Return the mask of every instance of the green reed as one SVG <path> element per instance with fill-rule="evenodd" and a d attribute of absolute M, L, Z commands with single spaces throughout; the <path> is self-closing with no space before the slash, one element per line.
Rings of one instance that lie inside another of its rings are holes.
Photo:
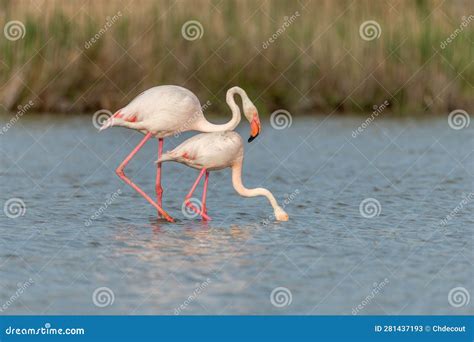
<path fill-rule="evenodd" d="M 474 20 L 469 22 L 443 49 L 439 45 L 474 14 L 467 2 L 409 1 L 393 2 L 392 7 L 384 1 L 216 1 L 99 1 L 86 3 L 57 1 L 32 2 L 2 0 L 0 16 L 4 25 L 11 20 L 20 20 L 25 26 L 25 36 L 17 40 L 0 39 L 1 63 L 0 101 L 6 109 L 12 110 L 33 98 L 36 111 L 71 112 L 87 112 L 103 109 L 114 110 L 121 107 L 144 89 L 159 84 L 180 84 L 193 90 L 204 104 L 209 99 L 213 104 L 209 110 L 215 112 L 228 111 L 225 104 L 225 90 L 237 84 L 246 89 L 264 114 L 283 107 L 295 114 L 320 112 L 325 113 L 360 112 L 365 113 L 388 99 L 392 113 L 443 113 L 458 108 L 473 109 L 474 59 Z M 380 37 L 369 41 L 363 40 L 359 33 L 360 24 L 368 20 L 375 20 L 381 27 Z M 195 40 L 183 39 L 182 24 L 195 19 L 203 26 L 202 37 Z M 96 35 L 100 36 L 93 44 L 85 45 Z"/>

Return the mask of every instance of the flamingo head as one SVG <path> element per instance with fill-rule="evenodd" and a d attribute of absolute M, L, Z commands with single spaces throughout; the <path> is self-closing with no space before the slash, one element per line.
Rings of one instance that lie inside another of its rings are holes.
<path fill-rule="evenodd" d="M 252 104 L 245 108 L 244 107 L 244 112 L 247 119 L 250 123 L 250 136 L 248 140 L 249 143 L 253 141 L 259 134 L 261 130 L 261 126 L 259 117 L 258 112 L 255 106 Z"/>
<path fill-rule="evenodd" d="M 289 215 L 280 207 L 278 207 L 274 209 L 274 213 L 276 220 L 281 221 L 288 221 L 289 219 Z"/>

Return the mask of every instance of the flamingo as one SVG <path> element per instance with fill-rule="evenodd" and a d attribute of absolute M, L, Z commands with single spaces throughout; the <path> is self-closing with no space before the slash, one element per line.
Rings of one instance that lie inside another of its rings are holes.
<path fill-rule="evenodd" d="M 241 97 L 244 114 L 251 126 L 250 136 L 248 140 L 250 142 L 257 137 L 260 131 L 260 122 L 258 112 L 255 106 L 249 98 L 244 90 L 239 87 L 233 87 L 228 90 L 226 96 L 226 101 L 232 112 L 232 119 L 224 124 L 214 124 L 206 120 L 203 114 L 199 99 L 188 89 L 173 85 L 164 85 L 151 88 L 141 93 L 126 106 L 116 112 L 101 126 L 100 131 L 110 127 L 117 126 L 136 130 L 146 135 L 140 142 L 116 169 L 117 175 L 156 208 L 159 216 L 163 217 L 171 223 L 175 220 L 162 208 L 161 163 L 158 163 L 155 184 L 157 202 L 153 201 L 146 193 L 125 175 L 124 169 L 137 152 L 141 149 L 150 138 L 154 137 L 158 139 L 158 158 L 162 156 L 164 138 L 173 135 L 177 135 L 185 131 L 194 130 L 204 132 L 215 132 L 233 130 L 241 120 L 241 112 L 233 97 L 237 94 Z"/>
<path fill-rule="evenodd" d="M 155 162 L 158 163 L 172 161 L 184 164 L 192 168 L 201 170 L 196 180 L 185 198 L 184 204 L 202 216 L 203 220 L 211 220 L 207 214 L 206 199 L 209 176 L 209 171 L 220 170 L 228 167 L 232 169 L 232 183 L 234 188 L 238 194 L 244 197 L 248 197 L 265 196 L 273 207 L 275 218 L 280 221 L 287 221 L 289 216 L 277 202 L 275 198 L 271 192 L 264 188 L 247 189 L 242 182 L 243 148 L 243 144 L 240 135 L 233 131 L 224 131 L 226 132 L 202 133 L 188 139 L 171 151 L 165 153 Z M 203 189 L 201 210 L 195 207 L 191 201 L 192 196 L 201 179 L 205 174 L 205 178 Z"/>

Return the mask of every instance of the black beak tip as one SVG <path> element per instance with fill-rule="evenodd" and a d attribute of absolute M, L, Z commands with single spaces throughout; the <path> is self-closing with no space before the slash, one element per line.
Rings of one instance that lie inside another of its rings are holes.
<path fill-rule="evenodd" d="M 254 136 L 250 136 L 248 139 L 248 143 L 250 143 L 260 134 L 258 134 Z"/>

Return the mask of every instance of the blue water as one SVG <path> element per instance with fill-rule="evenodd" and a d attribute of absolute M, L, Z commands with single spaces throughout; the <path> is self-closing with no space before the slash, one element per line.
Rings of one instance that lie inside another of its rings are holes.
<path fill-rule="evenodd" d="M 281 130 L 273 129 L 268 120 L 263 120 L 263 132 L 253 143 L 245 145 L 244 182 L 248 187 L 264 186 L 272 191 L 291 217 L 288 222 L 265 221 L 273 212 L 264 198 L 241 198 L 232 188 L 229 170 L 211 173 L 208 196 L 209 224 L 183 215 L 181 205 L 198 172 L 178 164 L 163 164 L 164 208 L 179 221 L 173 225 L 158 219 L 154 209 L 115 175 L 114 169 L 142 138 L 140 133 L 117 128 L 98 133 L 89 117 L 24 116 L 0 138 L 0 209 L 13 197 L 25 203 L 24 215 L 11 218 L 0 212 L 0 314 L 402 314 L 468 314 L 473 312 L 473 298 L 467 303 L 467 296 L 473 295 L 473 201 L 462 202 L 473 190 L 473 127 L 453 131 L 445 119 L 399 120 L 378 118 L 355 139 L 351 134 L 366 118 L 294 118 L 291 127 Z M 154 188 L 156 145 L 155 141 L 147 144 L 126 169 L 127 174 L 152 196 Z M 381 203 L 372 218 L 362 216 L 358 205 L 370 197 Z M 165 140 L 165 150 L 171 149 L 189 135 Z M 247 138 L 248 128 L 242 123 L 238 130 Z M 2 127 L 10 117 L 2 117 L 0 122 Z M 460 287 L 455 297 L 450 291 Z"/>

